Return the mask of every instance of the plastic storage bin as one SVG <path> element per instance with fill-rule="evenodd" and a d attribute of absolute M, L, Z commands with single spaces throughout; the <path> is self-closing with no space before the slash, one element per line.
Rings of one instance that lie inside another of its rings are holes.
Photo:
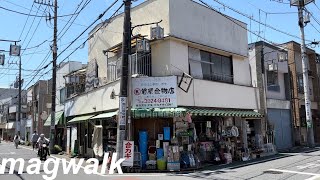
<path fill-rule="evenodd" d="M 158 159 L 157 162 L 157 166 L 158 170 L 165 170 L 166 168 L 166 161 L 163 159 Z"/>

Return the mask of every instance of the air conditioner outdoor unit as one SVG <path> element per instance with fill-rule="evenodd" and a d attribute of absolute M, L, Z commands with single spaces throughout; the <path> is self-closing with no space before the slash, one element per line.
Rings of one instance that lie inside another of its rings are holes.
<path fill-rule="evenodd" d="M 151 27 L 151 34 L 150 32 L 151 36 L 151 39 L 162 39 L 164 36 L 164 28 L 159 27 L 161 26 L 157 26 L 155 27 Z"/>
<path fill-rule="evenodd" d="M 144 39 L 143 40 L 139 40 L 137 43 L 137 51 L 140 52 L 149 52 L 150 50 L 150 48 L 148 40 Z"/>

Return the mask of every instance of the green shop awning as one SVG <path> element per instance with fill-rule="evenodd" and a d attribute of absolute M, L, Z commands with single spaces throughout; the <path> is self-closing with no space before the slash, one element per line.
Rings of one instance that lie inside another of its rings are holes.
<path fill-rule="evenodd" d="M 263 116 L 259 113 L 254 111 L 246 110 L 235 110 L 219 109 L 215 109 L 197 108 L 187 108 L 187 112 L 191 113 L 194 116 L 219 116 L 226 117 L 230 116 L 241 117 L 245 117 L 249 118 L 256 117 L 261 117 Z"/>
<path fill-rule="evenodd" d="M 61 111 L 60 112 L 56 112 L 55 115 L 55 125 L 59 125 L 58 124 L 63 118 L 63 113 L 65 112 Z M 50 114 L 45 123 L 44 126 L 51 126 L 51 114 Z"/>
<path fill-rule="evenodd" d="M 95 120 L 93 119 L 101 119 L 110 118 L 118 114 L 118 111 L 113 111 L 115 112 L 109 112 L 100 114 L 89 119 Z"/>
<path fill-rule="evenodd" d="M 85 116 L 81 116 L 75 117 L 69 121 L 68 120 L 68 124 L 73 123 L 78 123 L 88 120 L 94 116 L 95 115 L 83 115 Z"/>
<path fill-rule="evenodd" d="M 132 114 L 133 118 L 166 118 L 175 117 L 183 115 L 186 110 L 185 108 L 155 108 L 153 109 L 132 109 Z"/>

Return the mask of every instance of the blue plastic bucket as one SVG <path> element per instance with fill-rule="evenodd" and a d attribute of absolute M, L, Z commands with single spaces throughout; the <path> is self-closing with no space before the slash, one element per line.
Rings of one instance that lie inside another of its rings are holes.
<path fill-rule="evenodd" d="M 144 142 L 143 141 L 145 142 L 148 141 L 148 135 L 147 131 L 140 131 L 139 134 L 139 138 L 140 142 Z"/>
<path fill-rule="evenodd" d="M 141 142 L 140 140 L 139 145 L 139 152 L 142 154 L 148 154 L 148 143 L 146 142 Z"/>
<path fill-rule="evenodd" d="M 162 148 L 158 148 L 157 151 L 157 159 L 160 159 L 164 157 L 164 150 Z"/>
<path fill-rule="evenodd" d="M 170 127 L 165 127 L 163 128 L 164 134 L 164 140 L 170 140 Z"/>
<path fill-rule="evenodd" d="M 142 168 L 145 168 L 146 167 L 146 163 L 148 159 L 148 154 L 141 154 L 141 156 Z"/>

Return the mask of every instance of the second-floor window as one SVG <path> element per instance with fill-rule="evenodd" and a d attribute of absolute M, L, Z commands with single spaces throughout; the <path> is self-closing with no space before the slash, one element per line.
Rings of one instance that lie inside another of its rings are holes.
<path fill-rule="evenodd" d="M 280 88 L 278 80 L 278 72 L 274 71 L 269 71 L 265 72 L 267 73 L 267 82 L 268 90 L 271 91 L 275 91 L 279 92 L 280 90 Z"/>
<path fill-rule="evenodd" d="M 233 71 L 232 58 L 230 57 L 220 55 L 192 48 L 189 48 L 189 56 L 190 74 L 195 78 L 214 81 L 233 83 Z"/>
<path fill-rule="evenodd" d="M 63 104 L 65 102 L 66 96 L 66 88 L 62 88 L 60 91 L 60 104 Z"/>

